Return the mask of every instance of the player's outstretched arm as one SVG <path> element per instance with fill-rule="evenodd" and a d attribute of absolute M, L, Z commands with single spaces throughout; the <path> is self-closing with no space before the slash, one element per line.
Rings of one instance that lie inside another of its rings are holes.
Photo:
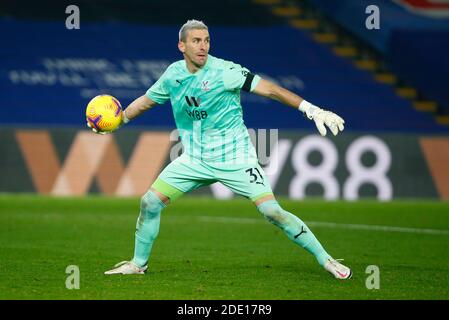
<path fill-rule="evenodd" d="M 284 88 L 279 86 L 272 82 L 262 78 L 252 92 L 262 96 L 276 100 L 284 104 L 298 109 L 304 113 L 308 118 L 314 121 L 318 130 L 322 136 L 325 136 L 327 132 L 325 125 L 330 129 L 334 136 L 338 134 L 339 131 L 343 131 L 344 127 L 344 120 L 334 113 L 320 108 L 312 104 L 296 94 Z"/>
<path fill-rule="evenodd" d="M 122 120 L 124 124 L 128 123 L 131 120 L 136 118 L 146 111 L 148 110 L 157 104 L 157 103 L 152 100 L 145 95 L 143 95 L 136 99 L 124 110 L 123 114 L 123 118 Z"/>

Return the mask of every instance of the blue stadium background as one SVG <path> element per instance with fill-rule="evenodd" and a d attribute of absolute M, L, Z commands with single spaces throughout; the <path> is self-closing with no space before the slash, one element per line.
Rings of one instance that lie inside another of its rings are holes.
<path fill-rule="evenodd" d="M 182 58 L 176 47 L 178 27 L 189 18 L 203 19 L 209 26 L 212 37 L 211 54 L 242 64 L 254 72 L 271 78 L 317 104 L 336 111 L 347 120 L 347 131 L 448 132 L 448 128 L 437 123 L 433 115 L 415 110 L 410 100 L 398 96 L 392 86 L 376 81 L 371 72 L 359 69 L 349 60 L 334 54 L 330 47 L 314 41 L 307 31 L 292 27 L 284 17 L 274 15 L 268 8 L 249 1 L 225 1 L 220 5 L 211 7 L 206 1 L 199 1 L 193 8 L 180 1 L 130 1 L 126 7 L 119 1 L 102 1 L 95 5 L 86 1 L 79 1 L 81 13 L 81 27 L 78 31 L 65 29 L 65 3 L 45 1 L 39 4 L 22 6 L 6 1 L 3 5 L 3 15 L 0 19 L 2 37 L 0 51 L 0 103 L 8 115 L 0 118 L 0 124 L 53 125 L 69 125 L 83 127 L 84 106 L 95 93 L 112 93 L 125 105 L 144 92 L 157 78 L 167 64 Z M 440 111 L 449 110 L 447 85 L 449 46 L 449 19 L 416 18 L 391 1 L 378 1 L 382 14 L 382 29 L 366 31 L 364 6 L 368 1 L 362 1 L 356 6 L 349 1 L 329 1 L 315 0 L 307 2 L 330 15 L 363 41 L 382 54 L 393 70 L 441 105 Z M 302 120 L 294 110 L 264 99 L 244 94 L 243 101 L 246 122 L 249 128 L 269 128 L 312 129 L 312 123 Z M 143 125 L 170 128 L 174 126 L 169 106 L 165 105 L 135 122 L 131 126 Z M 411 30 L 402 29 L 406 23 Z"/>

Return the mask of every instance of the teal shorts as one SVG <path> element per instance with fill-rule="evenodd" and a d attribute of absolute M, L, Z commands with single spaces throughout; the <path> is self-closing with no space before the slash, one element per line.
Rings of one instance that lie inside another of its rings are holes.
<path fill-rule="evenodd" d="M 224 165 L 219 163 L 215 164 L 197 160 L 193 161 L 187 156 L 181 155 L 164 168 L 151 187 L 158 191 L 169 198 L 173 201 L 183 194 L 214 183 L 219 182 L 231 189 L 235 193 L 251 199 L 253 201 L 269 195 L 273 195 L 272 189 L 264 171 L 260 166 L 257 160 L 243 164 L 229 164 Z"/>

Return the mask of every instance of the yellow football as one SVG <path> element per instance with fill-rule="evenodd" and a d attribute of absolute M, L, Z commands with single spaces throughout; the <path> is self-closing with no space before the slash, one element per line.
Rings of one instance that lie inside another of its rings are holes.
<path fill-rule="evenodd" d="M 86 110 L 86 118 L 91 127 L 96 129 L 99 132 L 111 132 L 115 130 L 120 126 L 122 119 L 122 108 L 120 102 L 114 97 L 110 95 L 98 95 L 91 100 L 88 104 Z"/>

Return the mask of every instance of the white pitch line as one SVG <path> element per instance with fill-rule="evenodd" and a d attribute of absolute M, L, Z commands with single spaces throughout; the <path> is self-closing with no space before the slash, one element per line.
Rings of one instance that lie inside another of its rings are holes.
<path fill-rule="evenodd" d="M 208 222 L 215 222 L 230 223 L 255 224 L 262 223 L 266 223 L 266 221 L 262 218 L 263 219 L 248 218 L 228 217 L 219 217 L 205 216 L 201 216 L 197 218 L 201 221 Z"/>
<path fill-rule="evenodd" d="M 344 224 L 328 222 L 323 222 L 311 221 L 306 223 L 312 226 L 333 228 L 352 229 L 358 230 L 377 231 L 391 232 L 410 233 L 426 234 L 441 235 L 449 235 L 449 230 L 430 229 L 418 228 L 399 227 L 391 226 L 374 225 L 354 224 Z"/>
<path fill-rule="evenodd" d="M 449 235 L 449 230 L 430 229 L 416 228 L 400 227 L 390 226 L 374 225 L 358 224 L 349 224 L 328 222 L 314 221 L 304 221 L 308 226 L 313 227 L 335 228 L 356 230 L 377 231 L 389 232 L 410 233 L 421 234 L 444 235 Z M 198 219 L 205 222 L 233 223 L 249 224 L 266 223 L 266 221 L 262 219 L 248 218 L 222 217 L 201 216 Z"/>

